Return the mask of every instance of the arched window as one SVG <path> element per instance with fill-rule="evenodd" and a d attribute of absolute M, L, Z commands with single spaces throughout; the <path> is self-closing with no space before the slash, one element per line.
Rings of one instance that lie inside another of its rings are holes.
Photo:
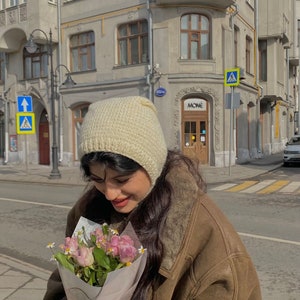
<path fill-rule="evenodd" d="M 78 153 L 79 147 L 79 139 L 81 126 L 83 122 L 85 116 L 88 110 L 89 104 L 82 104 L 84 105 L 77 106 L 77 107 L 73 109 L 73 119 L 74 147 L 74 160 L 79 160 L 79 151 Z"/>
<path fill-rule="evenodd" d="M 210 59 L 210 24 L 209 20 L 206 16 L 199 14 L 187 14 L 182 16 L 181 21 L 181 59 Z"/>

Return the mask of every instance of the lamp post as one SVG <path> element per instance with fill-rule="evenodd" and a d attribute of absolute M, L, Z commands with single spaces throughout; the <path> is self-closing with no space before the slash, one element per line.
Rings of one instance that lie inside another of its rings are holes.
<path fill-rule="evenodd" d="M 54 179 L 61 178 L 60 172 L 58 168 L 58 153 L 57 138 L 56 129 L 55 108 L 55 104 L 54 81 L 53 58 L 53 50 L 52 33 L 51 28 L 49 34 L 49 40 L 47 34 L 43 30 L 39 29 L 34 29 L 30 35 L 29 39 L 25 46 L 26 50 L 30 53 L 34 53 L 37 49 L 37 45 L 34 41 L 33 35 L 37 30 L 44 34 L 47 42 L 48 52 L 48 56 L 50 59 L 50 97 L 51 111 L 52 133 L 52 169 L 49 178 Z M 67 71 L 68 71 L 67 75 L 66 86 L 69 87 L 75 84 L 70 75 L 70 73 L 66 66 L 60 65 L 56 67 L 62 66 L 66 67 Z"/>

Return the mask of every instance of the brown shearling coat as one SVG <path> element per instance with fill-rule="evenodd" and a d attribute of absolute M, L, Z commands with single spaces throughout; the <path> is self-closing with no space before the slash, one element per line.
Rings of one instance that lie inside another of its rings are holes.
<path fill-rule="evenodd" d="M 168 180 L 173 184 L 174 195 L 171 207 L 168 213 L 167 221 L 163 231 L 163 239 L 165 255 L 160 270 L 160 275 L 164 278 L 163 283 L 152 292 L 153 300 L 261 300 L 261 295 L 259 283 L 255 268 L 248 254 L 237 233 L 221 211 L 208 196 L 200 191 L 190 173 L 183 166 L 178 169 L 173 169 L 168 176 Z M 65 299 L 63 288 L 57 270 L 51 276 L 48 283 L 48 289 L 44 300 L 60 300 Z M 67 236 L 71 235 L 81 215 L 78 202 L 69 213 L 67 225 Z"/>

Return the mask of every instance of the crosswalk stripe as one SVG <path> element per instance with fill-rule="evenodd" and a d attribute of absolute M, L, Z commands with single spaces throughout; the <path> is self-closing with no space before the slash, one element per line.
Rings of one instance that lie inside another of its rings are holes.
<path fill-rule="evenodd" d="M 299 187 L 300 189 L 300 182 L 290 182 L 289 184 L 280 190 L 280 193 L 291 193 L 295 192 Z"/>
<path fill-rule="evenodd" d="M 232 192 L 236 192 L 249 188 L 249 187 L 254 185 L 259 182 L 257 181 L 247 181 L 243 182 L 243 183 L 228 189 L 227 190 L 227 191 Z"/>
<path fill-rule="evenodd" d="M 238 184 L 234 184 L 228 183 L 229 184 L 224 184 L 214 188 L 212 188 L 212 190 L 217 191 L 221 191 L 226 190 L 232 187 L 237 185 Z"/>
<path fill-rule="evenodd" d="M 261 182 L 260 182 L 257 184 L 245 190 L 243 190 L 243 193 L 254 193 L 258 191 L 263 189 L 269 185 L 275 182 L 277 180 L 265 180 Z"/>
<path fill-rule="evenodd" d="M 259 194 L 266 194 L 274 192 L 280 189 L 285 186 L 289 183 L 289 181 L 283 180 L 279 180 L 277 181 L 273 184 L 269 186 L 264 189 L 257 192 Z"/>
<path fill-rule="evenodd" d="M 265 194 L 269 194 L 277 191 L 278 193 L 287 194 L 293 194 L 297 195 L 300 194 L 300 181 L 277 180 L 265 180 L 260 182 L 253 180 L 245 181 L 239 184 L 237 183 L 229 183 L 220 185 L 215 187 L 209 190 L 215 191 L 238 192 L 252 194 L 250 193 Z"/>

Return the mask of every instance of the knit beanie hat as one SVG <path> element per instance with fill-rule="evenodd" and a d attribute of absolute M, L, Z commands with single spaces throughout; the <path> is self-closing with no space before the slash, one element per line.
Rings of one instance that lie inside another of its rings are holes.
<path fill-rule="evenodd" d="M 167 148 L 161 127 L 157 116 L 157 112 L 153 103 L 147 99 L 139 96 L 133 96 L 129 97 L 121 97 L 102 100 L 94 103 L 90 105 L 81 128 L 81 136 L 79 148 L 80 155 L 100 151 L 117 153 L 127 157 L 133 160 L 142 166 L 148 174 L 151 180 L 151 185 L 154 186 L 156 180 L 161 174 L 167 155 Z"/>

